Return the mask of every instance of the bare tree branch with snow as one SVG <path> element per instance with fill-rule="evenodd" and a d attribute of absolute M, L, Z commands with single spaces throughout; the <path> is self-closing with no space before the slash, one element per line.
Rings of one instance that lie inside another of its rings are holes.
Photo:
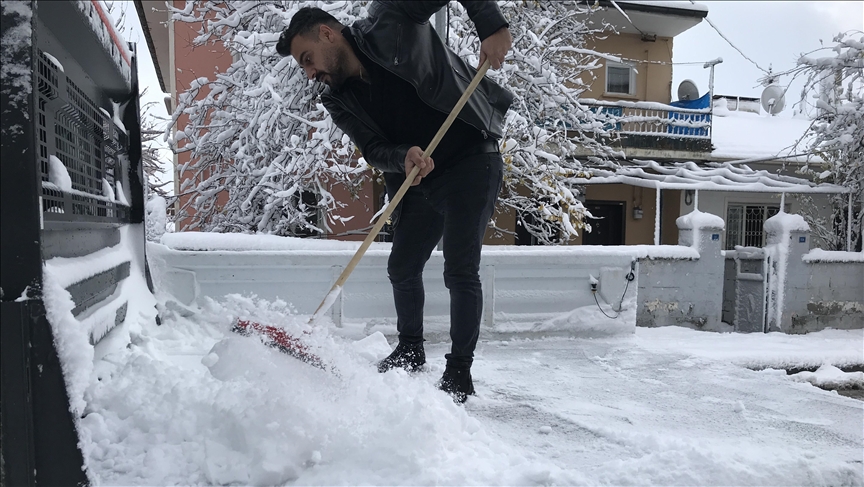
<path fill-rule="evenodd" d="M 805 77 L 805 85 L 801 92 L 800 110 L 809 105 L 815 106 L 817 115 L 804 138 L 809 145 L 811 159 L 802 171 L 812 176 L 818 181 L 830 182 L 849 188 L 853 199 L 851 250 L 861 250 L 864 215 L 862 208 L 862 193 L 864 189 L 864 34 L 858 30 L 839 34 L 833 39 L 835 45 L 800 57 L 793 74 Z M 831 195 L 833 211 L 830 222 L 818 216 L 816 205 L 804 203 L 804 215 L 816 235 L 822 239 L 830 250 L 846 250 L 846 226 L 850 224 L 847 210 L 849 194 Z M 827 51 L 827 55 L 817 56 L 821 51 Z"/>

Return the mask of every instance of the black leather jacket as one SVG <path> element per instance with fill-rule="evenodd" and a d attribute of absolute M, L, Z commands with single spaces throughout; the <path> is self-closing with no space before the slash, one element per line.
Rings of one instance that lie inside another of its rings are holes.
<path fill-rule="evenodd" d="M 402 2 L 378 0 L 370 4 L 368 17 L 354 23 L 350 28 L 360 50 L 374 62 L 412 84 L 423 101 L 441 112 L 449 114 L 477 71 L 445 46 L 429 21 L 430 17 L 448 3 L 448 0 L 432 1 L 408 1 Z M 322 101 L 336 125 L 351 137 L 369 164 L 387 173 L 400 173 L 404 181 L 404 161 L 409 145 L 391 143 L 348 90 L 333 92 L 328 86 L 322 94 Z M 504 116 L 513 100 L 513 94 L 485 77 L 457 117 L 479 130 L 487 137 L 502 138 Z M 481 41 L 507 24 L 496 2 L 460 0 L 474 23 Z M 395 182 L 393 175 L 385 174 L 389 190 Z"/>

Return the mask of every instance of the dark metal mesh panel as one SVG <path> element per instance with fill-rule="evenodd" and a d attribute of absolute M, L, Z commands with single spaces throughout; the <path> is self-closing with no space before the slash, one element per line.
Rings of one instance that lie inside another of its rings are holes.
<path fill-rule="evenodd" d="M 726 244 L 725 248 L 728 250 L 734 249 L 736 245 L 740 246 L 743 220 L 743 207 L 736 205 L 735 206 L 729 205 L 727 212 L 727 223 Z"/>
<path fill-rule="evenodd" d="M 126 136 L 116 128 L 110 114 L 98 107 L 83 90 L 40 51 L 37 61 L 37 81 L 38 93 L 37 116 L 37 133 L 38 157 L 43 181 L 48 181 L 50 155 L 56 156 L 64 165 L 72 182 L 73 193 L 68 193 L 42 187 L 43 213 L 48 220 L 121 222 L 127 220 L 130 214 L 128 207 L 86 195 L 103 196 L 103 178 L 113 187 L 116 183 L 115 176 L 118 172 L 118 156 L 126 152 L 127 142 Z"/>

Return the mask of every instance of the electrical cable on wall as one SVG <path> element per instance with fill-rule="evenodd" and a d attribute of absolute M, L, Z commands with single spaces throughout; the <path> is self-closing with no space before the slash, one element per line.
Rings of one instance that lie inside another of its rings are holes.
<path fill-rule="evenodd" d="M 597 284 L 592 275 L 591 290 L 592 294 L 594 297 L 595 302 L 603 315 L 611 319 L 616 319 L 619 317 L 622 310 L 623 302 L 624 298 L 629 287 L 629 283 L 635 280 L 635 259 L 631 263 L 631 269 L 625 277 L 626 282 L 625 287 L 616 310 L 614 305 L 607 303 L 612 307 L 612 311 L 616 313 L 615 316 L 611 316 L 604 311 L 601 306 L 597 297 Z"/>

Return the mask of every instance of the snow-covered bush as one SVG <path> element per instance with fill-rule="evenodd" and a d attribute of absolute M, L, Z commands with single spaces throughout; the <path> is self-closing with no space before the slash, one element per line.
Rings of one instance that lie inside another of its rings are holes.
<path fill-rule="evenodd" d="M 162 235 L 166 234 L 167 226 L 167 207 L 165 199 L 161 196 L 156 194 L 151 194 L 145 205 L 145 230 L 147 241 L 160 242 Z"/>
<path fill-rule="evenodd" d="M 861 207 L 864 188 L 864 33 L 857 31 L 838 34 L 834 39 L 834 47 L 821 49 L 800 57 L 794 75 L 805 77 L 805 85 L 802 90 L 800 109 L 808 105 L 815 106 L 817 115 L 805 136 L 809 143 L 808 152 L 820 160 L 807 163 L 802 170 L 820 180 L 844 186 L 851 190 L 854 209 L 851 223 L 852 229 L 851 250 L 860 250 L 862 243 L 862 222 L 864 214 Z M 829 250 L 846 250 L 846 233 L 848 222 L 848 194 L 831 195 L 833 214 L 829 221 L 819 217 L 816 205 L 804 203 L 804 214 L 814 234 L 821 238 Z M 828 51 L 827 55 L 815 56 L 821 51 Z"/>
<path fill-rule="evenodd" d="M 151 193 L 164 197 L 168 195 L 166 189 L 174 180 L 162 181 L 160 176 L 163 172 L 163 158 L 159 151 L 165 148 L 159 146 L 159 139 L 164 132 L 164 127 L 168 120 L 154 114 L 151 109 L 156 102 L 151 102 L 141 106 L 141 134 L 143 171 L 147 180 L 148 188 Z M 139 100 L 144 96 L 146 90 L 140 94 Z"/>
<path fill-rule="evenodd" d="M 281 58 L 274 50 L 279 36 L 297 10 L 305 6 L 316 6 L 328 11 L 346 26 L 365 16 L 368 2 L 279 1 L 271 2 L 249 1 L 223 2 L 188 0 L 184 9 L 173 9 L 173 19 L 202 25 L 195 45 L 219 41 L 233 53 L 234 63 L 212 79 L 200 77 L 180 97 L 173 124 L 185 113 L 190 122 L 179 128 L 171 141 L 176 151 L 191 151 L 191 161 L 180 168 L 184 178 L 179 194 L 190 196 L 176 219 L 184 219 L 193 208 L 192 227 L 210 231 L 261 232 L 288 235 L 300 232 L 328 232 L 345 204 L 331 196 L 332 185 L 343 184 L 356 194 L 367 166 L 356 159 L 354 145 L 331 121 L 319 98 L 321 86 L 309 82 L 291 57 Z M 516 99 L 506 119 L 506 170 L 502 206 L 516 212 L 522 224 L 541 241 L 548 243 L 573 237 L 581 226 L 584 208 L 578 200 L 578 190 L 570 181 L 582 174 L 582 164 L 573 156 L 579 147 L 605 161 L 612 152 L 603 143 L 605 117 L 579 104 L 578 96 L 588 88 L 583 79 L 592 79 L 591 70 L 600 66 L 600 55 L 584 49 L 584 42 L 603 28 L 590 26 L 590 7 L 571 2 L 504 1 L 498 2 L 510 23 L 515 45 L 503 69 L 489 75 L 515 93 Z M 449 46 L 475 66 L 480 43 L 463 7 L 452 1 L 449 7 Z M 323 209 L 328 216 L 316 226 L 309 223 L 309 217 Z M 302 194 L 317 194 L 317 208 L 304 202 Z M 227 203 L 217 206 L 217 195 L 227 192 Z"/>

